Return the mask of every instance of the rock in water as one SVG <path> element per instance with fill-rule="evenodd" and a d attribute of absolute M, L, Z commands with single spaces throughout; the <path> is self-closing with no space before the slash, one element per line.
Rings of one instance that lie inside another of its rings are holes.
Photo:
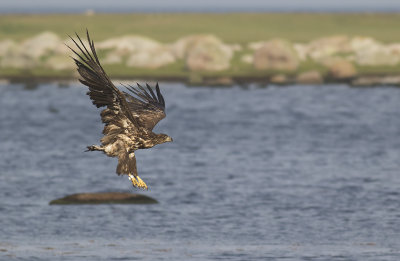
<path fill-rule="evenodd" d="M 157 204 L 158 202 L 154 199 L 145 195 L 128 193 L 116 192 L 106 192 L 104 193 L 81 193 L 69 195 L 65 197 L 59 199 L 53 200 L 48 204 L 52 205 L 78 204 Z"/>

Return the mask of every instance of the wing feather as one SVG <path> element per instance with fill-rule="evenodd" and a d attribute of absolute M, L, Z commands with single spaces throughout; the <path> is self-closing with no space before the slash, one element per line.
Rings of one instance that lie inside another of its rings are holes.
<path fill-rule="evenodd" d="M 156 89 L 157 95 L 162 106 L 165 108 L 165 102 L 163 97 L 160 91 L 158 83 L 156 85 Z"/>
<path fill-rule="evenodd" d="M 156 124 L 166 116 L 165 111 L 165 104 L 164 99 L 160 91 L 159 87 L 157 82 L 156 87 L 156 94 L 153 90 L 147 83 L 146 85 L 147 89 L 137 83 L 137 87 L 130 86 L 125 86 L 126 88 L 131 94 L 125 92 L 125 96 L 127 99 L 128 105 L 133 114 L 138 117 L 139 124 L 147 129 L 152 130 Z"/>
<path fill-rule="evenodd" d="M 77 40 L 70 37 L 73 42 L 79 51 L 77 51 L 67 45 L 78 58 L 73 58 L 78 68 L 78 71 L 81 77 L 80 82 L 90 88 L 87 93 L 95 106 L 100 107 L 107 107 L 109 115 L 112 110 L 112 115 L 119 115 L 114 117 L 102 117 L 103 122 L 107 124 L 111 121 L 122 121 L 121 117 L 127 118 L 137 130 L 143 128 L 151 131 L 157 123 L 165 117 L 165 102 L 160 90 L 158 82 L 155 87 L 155 91 L 146 83 L 146 88 L 138 84 L 137 87 L 131 86 L 125 86 L 129 93 L 120 91 L 111 81 L 100 64 L 95 48 L 94 43 L 91 39 L 87 30 L 87 35 L 88 47 L 76 33 Z"/>
<path fill-rule="evenodd" d="M 151 87 L 146 83 L 146 86 L 150 92 L 151 95 L 153 99 L 154 100 L 158 101 L 157 98 L 154 93 Z"/>
<path fill-rule="evenodd" d="M 87 32 L 87 39 L 89 46 L 88 48 L 77 33 L 76 36 L 78 41 L 70 37 L 80 53 L 79 53 L 68 45 L 66 46 L 80 59 L 73 58 L 78 68 L 77 69 L 81 77 L 80 82 L 89 88 L 88 94 L 93 103 L 97 107 L 106 107 L 111 110 L 119 111 L 132 122 L 133 126 L 139 127 L 137 119 L 135 119 L 130 111 L 124 95 L 111 81 L 100 64 L 95 48 L 94 43 L 90 38 L 88 31 Z M 103 118 L 103 123 L 108 123 L 104 120 Z"/>

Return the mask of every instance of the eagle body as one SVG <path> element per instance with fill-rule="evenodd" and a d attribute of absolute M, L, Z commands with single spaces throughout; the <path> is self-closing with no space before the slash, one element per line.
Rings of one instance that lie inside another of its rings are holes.
<path fill-rule="evenodd" d="M 124 86 L 128 92 L 121 92 L 111 81 L 102 67 L 97 56 L 94 44 L 87 31 L 87 38 L 89 45 L 88 49 L 77 34 L 78 42 L 71 38 L 81 54 L 68 46 L 79 58 L 73 58 L 78 68 L 77 69 L 81 77 L 79 81 L 88 87 L 89 91 L 87 93 L 95 106 L 99 108 L 106 107 L 100 114 L 102 121 L 105 125 L 103 131 L 103 136 L 101 139 L 101 145 L 93 145 L 87 147 L 89 151 L 101 151 L 110 157 L 118 157 L 118 163 L 116 171 L 117 175 L 127 175 L 132 182 L 133 186 L 144 189 L 148 188 L 144 181 L 138 176 L 136 164 L 135 151 L 139 149 L 147 149 L 159 144 L 172 141 L 172 138 L 165 134 L 156 134 L 152 130 L 156 124 L 166 116 L 165 111 L 165 102 L 158 85 L 155 86 L 155 92 L 147 83 L 145 88 L 138 84 L 134 87 L 130 85 Z"/>

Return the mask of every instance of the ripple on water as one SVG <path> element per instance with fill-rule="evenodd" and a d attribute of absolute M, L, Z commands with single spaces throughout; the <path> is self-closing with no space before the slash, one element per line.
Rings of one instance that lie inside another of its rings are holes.
<path fill-rule="evenodd" d="M 398 171 L 400 167 L 400 88 L 350 88 L 346 86 L 304 86 L 256 88 L 187 88 L 180 84 L 161 84 L 167 105 L 167 118 L 156 127 L 156 132 L 168 133 L 175 142 L 137 152 L 138 170 L 151 189 L 145 194 L 158 200 L 158 205 L 139 206 L 113 205 L 83 206 L 48 206 L 49 201 L 69 194 L 83 192 L 132 191 L 128 179 L 115 175 L 116 160 L 97 153 L 83 153 L 86 145 L 98 143 L 102 128 L 98 110 L 90 102 L 83 87 L 74 85 L 64 89 L 48 83 L 29 91 L 18 85 L 0 85 L 0 196 L 2 200 L 0 207 L 0 259 L 19 258 L 30 260 L 186 260 L 193 257 L 202 260 L 228 259 L 233 260 L 279 259 L 294 260 L 399 260 L 400 211 Z"/>

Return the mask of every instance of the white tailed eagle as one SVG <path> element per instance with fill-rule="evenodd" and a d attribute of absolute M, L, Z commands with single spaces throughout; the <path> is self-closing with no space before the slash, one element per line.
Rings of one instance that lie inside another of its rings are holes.
<path fill-rule="evenodd" d="M 87 31 L 88 48 L 76 33 L 77 41 L 70 37 L 80 52 L 80 53 L 68 46 L 79 58 L 73 58 L 77 66 L 77 69 L 81 77 L 79 81 L 90 89 L 87 93 L 95 106 L 99 108 L 106 107 L 101 113 L 101 118 L 105 126 L 103 130 L 104 135 L 101 140 L 101 145 L 93 145 L 87 147 L 89 151 L 101 151 L 110 157 L 118 157 L 118 165 L 116 171 L 117 175 L 127 175 L 135 188 L 148 189 L 144 181 L 138 176 L 136 164 L 135 151 L 139 149 L 146 149 L 162 143 L 172 141 L 171 137 L 165 134 L 157 134 L 152 132 L 155 125 L 166 116 L 165 111 L 165 103 L 157 82 L 155 88 L 155 92 L 147 83 L 145 88 L 138 84 L 134 87 L 130 85 L 124 86 L 128 92 L 121 92 L 111 81 L 100 64 L 95 48 L 94 43 L 90 38 Z"/>

